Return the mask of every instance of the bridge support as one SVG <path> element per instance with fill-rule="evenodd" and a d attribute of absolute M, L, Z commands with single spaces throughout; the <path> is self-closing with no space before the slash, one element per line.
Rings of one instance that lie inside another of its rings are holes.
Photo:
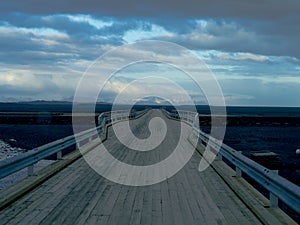
<path fill-rule="evenodd" d="M 218 160 L 222 161 L 223 159 L 223 158 L 220 152 L 217 154 L 217 160 Z"/>
<path fill-rule="evenodd" d="M 29 166 L 28 166 L 27 170 L 28 176 L 30 176 L 34 175 L 34 165 L 33 164 Z"/>
<path fill-rule="evenodd" d="M 242 177 L 242 170 L 238 167 L 236 165 L 236 177 Z M 242 151 L 238 151 L 238 153 L 242 155 Z"/>
<path fill-rule="evenodd" d="M 270 200 L 270 207 L 273 208 L 277 208 L 278 206 L 278 197 L 274 195 L 274 194 L 270 192 L 270 198 L 269 196 Z M 272 172 L 278 174 L 278 170 L 272 170 Z"/>
<path fill-rule="evenodd" d="M 270 192 L 270 207 L 273 208 L 277 208 L 278 206 L 278 197 L 274 195 L 274 194 Z"/>
<path fill-rule="evenodd" d="M 236 167 L 236 177 L 242 177 L 242 170 L 240 168 Z"/>
<path fill-rule="evenodd" d="M 61 160 L 62 158 L 62 151 L 58 151 L 57 154 L 57 160 Z"/>

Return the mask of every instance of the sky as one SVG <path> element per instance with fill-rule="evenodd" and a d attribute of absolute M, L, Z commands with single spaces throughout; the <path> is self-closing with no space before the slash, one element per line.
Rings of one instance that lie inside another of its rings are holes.
<path fill-rule="evenodd" d="M 90 0 L 81 1 L 59 0 L 46 1 L 32 0 L 2 0 L 0 4 L 0 102 L 42 100 L 65 100 L 72 101 L 78 83 L 89 66 L 101 55 L 123 45 L 145 40 L 152 40 L 172 42 L 188 49 L 206 64 L 220 85 L 227 105 L 250 106 L 300 106 L 300 0 L 280 0 L 248 1 L 224 0 L 151 1 L 131 0 L 127 1 L 113 0 L 108 1 Z M 111 102 L 122 89 L 140 77 L 157 75 L 177 82 L 188 91 L 196 103 L 206 103 L 202 91 L 197 89 L 183 72 L 169 66 L 152 63 L 145 65 L 133 65 L 118 72 L 106 83 L 100 101 Z M 135 98 L 128 95 L 132 93 L 148 96 L 156 94 L 161 97 L 166 92 L 175 97 L 175 103 L 184 104 L 176 87 L 168 84 L 166 80 L 154 79 L 150 83 L 147 79 L 143 82 L 135 82 L 128 91 L 127 104 Z M 100 77 L 99 82 L 104 82 Z"/>

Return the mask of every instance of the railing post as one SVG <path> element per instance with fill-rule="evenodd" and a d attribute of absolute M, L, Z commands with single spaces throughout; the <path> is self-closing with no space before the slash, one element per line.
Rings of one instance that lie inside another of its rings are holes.
<path fill-rule="evenodd" d="M 236 177 L 242 177 L 242 170 L 236 166 Z"/>
<path fill-rule="evenodd" d="M 222 161 L 223 159 L 223 158 L 220 152 L 218 152 L 217 156 L 217 160 L 218 160 Z"/>
<path fill-rule="evenodd" d="M 29 166 L 28 166 L 27 170 L 28 174 L 28 176 L 30 176 L 34 175 L 34 165 L 33 164 Z"/>
<path fill-rule="evenodd" d="M 236 177 L 242 177 L 242 170 L 238 167 L 236 165 Z M 239 154 L 242 154 L 242 151 L 238 151 Z"/>
<path fill-rule="evenodd" d="M 278 198 L 279 197 L 275 196 L 271 191 L 269 195 L 270 195 L 270 207 L 273 208 L 277 208 L 278 206 Z M 274 173 L 278 174 L 278 170 L 271 170 L 272 173 Z"/>
<path fill-rule="evenodd" d="M 62 158 L 62 151 L 58 151 L 57 154 L 57 160 L 61 160 Z"/>
<path fill-rule="evenodd" d="M 270 192 L 270 208 L 277 208 L 278 206 L 278 197 L 274 195 L 274 194 Z"/>

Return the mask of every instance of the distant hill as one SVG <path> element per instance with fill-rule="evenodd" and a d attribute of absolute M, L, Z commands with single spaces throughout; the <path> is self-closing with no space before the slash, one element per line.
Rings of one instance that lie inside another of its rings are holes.
<path fill-rule="evenodd" d="M 59 104 L 73 104 L 73 102 L 72 101 L 64 100 L 61 101 L 55 100 L 50 101 L 46 100 L 37 100 L 33 101 L 27 101 L 11 102 L 0 102 L 0 104 L 49 104 L 47 105 L 52 104 L 56 105 Z M 107 102 L 98 102 L 95 104 L 106 105 L 111 105 L 111 103 Z"/>
<path fill-rule="evenodd" d="M 16 102 L 18 105 L 18 103 L 21 104 L 72 104 L 72 102 L 68 101 L 60 101 L 52 100 L 54 101 L 40 100 L 36 100 L 34 101 L 26 101 Z"/>
<path fill-rule="evenodd" d="M 135 105 L 141 105 L 158 106 L 171 106 L 172 104 L 168 101 L 162 98 L 154 96 L 148 96 L 150 97 L 146 97 L 142 99 L 140 99 L 138 100 Z"/>

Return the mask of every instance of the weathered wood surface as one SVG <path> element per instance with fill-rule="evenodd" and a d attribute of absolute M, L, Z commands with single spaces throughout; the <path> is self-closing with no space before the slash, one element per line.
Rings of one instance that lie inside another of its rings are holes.
<path fill-rule="evenodd" d="M 149 186 L 135 187 L 117 184 L 110 181 L 97 174 L 94 170 L 90 168 L 83 158 L 78 160 L 59 173 L 52 177 L 37 188 L 20 199 L 7 208 L 1 211 L 0 218 L 0 224 L 110 224 L 114 225 L 119 224 L 176 224 L 180 225 L 187 224 L 261 224 L 256 217 L 240 200 L 211 167 L 200 173 L 197 169 L 201 158 L 199 153 L 195 151 L 190 161 L 177 174 L 163 182 Z M 104 143 L 113 156 L 125 162 L 137 165 L 148 165 L 160 161 L 168 156 L 177 142 L 179 135 L 179 125 L 186 126 L 185 124 L 169 120 L 159 111 L 154 110 L 137 120 L 130 122 L 134 133 L 141 138 L 146 138 L 149 134 L 147 125 L 150 118 L 154 116 L 159 116 L 165 120 L 169 129 L 165 140 L 154 150 L 147 152 L 140 152 L 127 149 L 117 141 L 110 127 L 108 134 L 108 140 Z M 192 145 L 186 140 L 180 145 L 185 148 L 193 149 Z M 188 133 L 184 133 L 187 139 Z"/>

